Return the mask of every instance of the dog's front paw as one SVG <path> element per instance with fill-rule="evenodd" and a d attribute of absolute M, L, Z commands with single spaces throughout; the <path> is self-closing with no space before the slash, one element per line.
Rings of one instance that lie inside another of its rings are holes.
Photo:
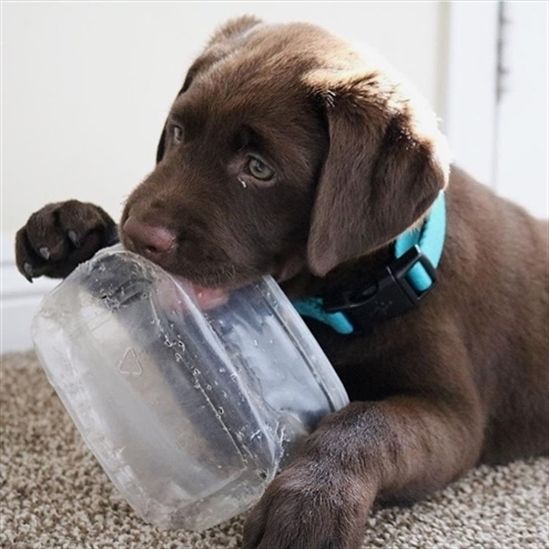
<path fill-rule="evenodd" d="M 55 278 L 64 278 L 80 263 L 89 259 L 100 249 L 117 241 L 116 224 L 99 206 L 74 200 L 47 205 L 30 216 L 26 224 L 16 234 L 16 261 L 18 269 L 29 281 L 43 275 Z"/>
<path fill-rule="evenodd" d="M 260 501 L 251 512 L 245 523 L 243 548 L 251 549 L 354 549 L 360 546 L 367 514 L 372 500 L 371 493 L 365 484 L 347 476 L 333 467 L 318 464 L 312 461 L 300 461 L 289 467 L 277 476 L 268 488 Z"/>

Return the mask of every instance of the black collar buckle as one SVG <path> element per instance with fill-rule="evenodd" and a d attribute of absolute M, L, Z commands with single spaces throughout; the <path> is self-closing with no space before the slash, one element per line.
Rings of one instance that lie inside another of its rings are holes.
<path fill-rule="evenodd" d="M 364 288 L 337 293 L 324 297 L 324 311 L 329 312 L 345 312 L 353 324 L 362 329 L 368 329 L 380 322 L 400 315 L 414 308 L 436 285 L 436 271 L 431 262 L 416 244 L 400 257 L 383 268 L 374 276 L 373 281 Z M 406 276 L 417 263 L 421 264 L 431 279 L 432 283 L 430 287 L 422 291 L 415 290 Z"/>

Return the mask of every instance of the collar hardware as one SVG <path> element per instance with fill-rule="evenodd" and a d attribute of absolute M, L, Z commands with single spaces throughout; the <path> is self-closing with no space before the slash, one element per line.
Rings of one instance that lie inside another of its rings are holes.
<path fill-rule="evenodd" d="M 363 330 L 369 329 L 375 324 L 398 316 L 414 308 L 436 285 L 436 271 L 430 260 L 423 253 L 418 245 L 414 245 L 403 255 L 384 267 L 373 277 L 374 281 L 359 291 L 348 291 L 324 297 L 324 309 L 327 313 L 344 312 L 350 319 L 353 325 Z M 416 289 L 409 280 L 408 276 L 410 272 L 417 264 L 421 265 L 431 280 L 429 287 L 423 290 Z"/>
<path fill-rule="evenodd" d="M 337 333 L 344 335 L 355 333 L 355 327 L 360 331 L 370 331 L 375 324 L 400 315 L 414 308 L 436 284 L 437 274 L 436 269 L 442 256 L 446 232 L 446 210 L 444 193 L 442 190 L 433 204 L 430 212 L 422 227 L 407 230 L 396 239 L 394 247 L 395 259 L 383 268 L 359 289 L 352 289 L 335 291 L 327 296 L 302 298 L 292 301 L 300 315 L 312 318 L 331 327 Z"/>

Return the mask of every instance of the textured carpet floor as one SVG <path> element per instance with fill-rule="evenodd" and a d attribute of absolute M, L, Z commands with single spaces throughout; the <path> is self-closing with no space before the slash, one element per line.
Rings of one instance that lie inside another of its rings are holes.
<path fill-rule="evenodd" d="M 83 443 L 35 360 L 32 354 L 2 356 L 1 383 L 0 548 L 181 548 L 226 548 L 239 547 L 243 521 L 239 518 L 200 534 L 183 531 L 161 531 L 143 523 L 114 492 L 107 478 Z M 364 548 L 549 548 L 549 458 L 517 462 L 498 468 L 481 467 L 435 496 L 410 508 L 388 508 L 373 510 L 365 530 Z"/>

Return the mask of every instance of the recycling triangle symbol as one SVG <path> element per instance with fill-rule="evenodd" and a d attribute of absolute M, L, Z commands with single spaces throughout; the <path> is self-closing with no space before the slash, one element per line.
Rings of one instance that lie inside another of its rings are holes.
<path fill-rule="evenodd" d="M 130 347 L 125 352 L 123 357 L 118 366 L 118 369 L 121 374 L 129 376 L 139 376 L 143 373 L 143 369 L 140 363 L 136 353 L 134 349 Z"/>

